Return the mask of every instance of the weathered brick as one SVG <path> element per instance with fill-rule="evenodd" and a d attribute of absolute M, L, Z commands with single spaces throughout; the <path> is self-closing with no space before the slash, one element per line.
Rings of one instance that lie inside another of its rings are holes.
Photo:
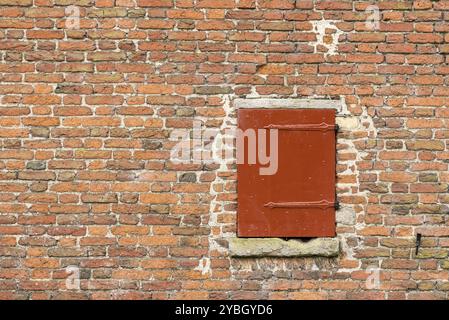
<path fill-rule="evenodd" d="M 55 180 L 55 173 L 53 172 L 45 172 L 27 171 L 22 171 L 18 173 L 18 178 L 22 180 Z"/>
<path fill-rule="evenodd" d="M 441 150 L 439 151 L 445 150 L 445 145 L 443 141 L 433 140 L 417 140 L 413 141 L 406 141 L 407 149 L 412 150 Z"/>
<path fill-rule="evenodd" d="M 175 203 L 178 201 L 178 197 L 176 195 L 172 194 L 158 194 L 152 193 L 154 194 L 145 194 L 141 195 L 140 200 L 141 198 L 142 203 L 159 204 L 165 204 Z"/>
<path fill-rule="evenodd" d="M 137 2 L 138 6 L 145 7 L 172 7 L 173 3 L 173 0 L 138 0 Z"/>
<path fill-rule="evenodd" d="M 85 194 L 81 196 L 81 200 L 86 203 L 116 203 L 117 201 L 117 195 L 115 194 L 102 194 L 98 195 L 92 194 Z"/>
<path fill-rule="evenodd" d="M 380 181 L 397 182 L 414 182 L 418 179 L 417 178 L 416 174 L 411 174 L 403 172 L 382 172 L 380 175 Z"/>
<path fill-rule="evenodd" d="M 32 162 L 28 162 L 26 166 L 27 169 L 36 170 L 45 170 L 46 166 L 46 163 L 42 161 L 30 161 Z"/>
<path fill-rule="evenodd" d="M 184 173 L 179 177 L 179 181 L 182 182 L 196 182 L 196 174 L 194 173 Z"/>

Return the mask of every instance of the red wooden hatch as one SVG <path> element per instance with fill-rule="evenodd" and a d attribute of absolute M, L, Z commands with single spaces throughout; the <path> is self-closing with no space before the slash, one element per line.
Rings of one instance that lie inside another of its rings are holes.
<path fill-rule="evenodd" d="M 243 237 L 330 237 L 335 236 L 335 216 L 336 198 L 335 194 L 336 160 L 336 139 L 335 110 L 331 109 L 239 109 L 238 114 L 238 126 L 243 131 L 250 129 L 278 129 L 278 163 L 277 172 L 271 175 L 261 175 L 259 169 L 268 166 L 260 163 L 258 158 L 255 164 L 248 164 L 248 144 L 244 143 L 244 150 L 238 145 L 239 151 L 245 155 L 245 162 L 237 165 L 238 171 L 238 236 Z M 268 153 L 272 150 L 272 140 L 268 144 Z M 267 142 L 271 134 L 266 132 Z"/>

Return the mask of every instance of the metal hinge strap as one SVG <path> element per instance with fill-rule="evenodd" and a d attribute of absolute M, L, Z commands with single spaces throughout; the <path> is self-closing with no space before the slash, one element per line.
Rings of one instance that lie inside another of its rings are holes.
<path fill-rule="evenodd" d="M 302 202 L 271 202 L 267 203 L 263 206 L 273 208 L 318 208 L 323 209 L 334 208 L 338 209 L 339 204 L 337 203 L 339 202 L 332 202 L 325 200 L 320 200 L 322 201 Z"/>
<path fill-rule="evenodd" d="M 285 125 L 277 125 L 271 124 L 264 127 L 266 129 L 291 130 L 289 131 L 328 131 L 337 130 L 337 125 L 333 125 L 325 123 L 322 123 L 318 124 L 307 124 Z"/>

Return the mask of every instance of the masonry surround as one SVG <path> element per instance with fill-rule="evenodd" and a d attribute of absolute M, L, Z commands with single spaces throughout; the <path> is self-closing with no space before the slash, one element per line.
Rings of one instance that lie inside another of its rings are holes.
<path fill-rule="evenodd" d="M 323 257 L 334 257 L 338 255 L 340 250 L 339 237 L 327 238 L 299 239 L 261 238 L 242 238 L 234 237 L 228 239 L 230 256 L 235 257 L 312 257 L 316 256 Z M 264 98 L 242 99 L 234 99 L 233 104 L 235 109 L 252 108 L 275 109 L 283 108 L 310 109 L 335 109 L 337 118 L 346 116 L 342 114 L 343 106 L 342 101 L 338 100 L 314 99 L 286 99 Z"/>

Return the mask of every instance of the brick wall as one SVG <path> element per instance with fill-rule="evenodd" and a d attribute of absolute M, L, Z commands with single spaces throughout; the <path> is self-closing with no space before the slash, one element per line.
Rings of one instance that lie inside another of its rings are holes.
<path fill-rule="evenodd" d="M 448 38 L 449 1 L 398 1 L 222 0 L 0 0 L 0 298 L 23 299 L 52 299 L 173 298 L 386 299 L 447 298 L 449 287 L 448 159 L 449 91 Z M 226 237 L 235 235 L 236 205 L 236 166 L 225 167 L 211 164 L 177 164 L 170 161 L 170 151 L 175 143 L 168 138 L 174 129 L 192 128 L 193 119 L 201 119 L 207 126 L 221 128 L 235 121 L 235 98 L 278 98 L 329 99 L 341 101 L 342 108 L 338 138 L 338 196 L 342 207 L 337 216 L 341 252 L 337 258 L 229 258 Z M 382 21 L 376 25 L 373 11 L 364 11 L 370 3 L 377 6 Z M 421 247 L 415 256 L 415 234 L 422 233 Z"/>

